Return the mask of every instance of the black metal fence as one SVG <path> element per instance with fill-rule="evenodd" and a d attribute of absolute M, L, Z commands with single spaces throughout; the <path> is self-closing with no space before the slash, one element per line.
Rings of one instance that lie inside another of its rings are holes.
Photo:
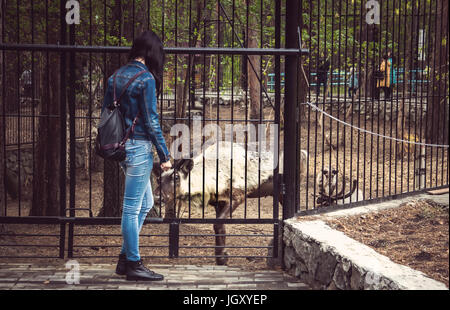
<path fill-rule="evenodd" d="M 303 45 L 311 50 L 310 57 L 304 61 L 300 79 L 310 90 L 300 99 L 306 103 L 300 128 L 300 147 L 309 153 L 302 177 L 299 211 L 314 209 L 321 206 L 379 199 L 431 188 L 448 187 L 449 102 L 448 71 L 448 4 L 444 1 L 408 1 L 382 0 L 376 1 L 319 1 L 303 2 Z"/>
<path fill-rule="evenodd" d="M 80 24 L 67 25 L 65 1 L 55 2 L 2 1 L 2 138 L 2 216 L 3 230 L 0 248 L 2 257 L 68 257 L 72 258 L 116 256 L 120 246 L 120 222 L 124 177 L 117 164 L 103 161 L 94 154 L 93 148 L 106 79 L 120 66 L 127 62 L 126 56 L 133 38 L 143 30 L 150 28 L 159 34 L 164 43 L 167 56 L 162 97 L 158 101 L 158 109 L 167 142 L 174 140 L 169 134 L 173 124 L 182 123 L 192 128 L 194 121 L 200 119 L 202 128 L 209 124 L 221 129 L 230 124 L 248 126 L 252 124 L 279 129 L 281 113 L 281 74 L 284 58 L 296 59 L 307 51 L 299 48 L 298 41 L 288 49 L 280 43 L 285 30 L 285 6 L 283 2 L 253 1 L 111 1 L 80 3 Z M 187 208 L 172 210 L 165 206 L 156 188 L 158 181 L 154 179 L 155 207 L 146 222 L 158 225 L 144 225 L 141 246 L 144 257 L 221 258 L 241 258 L 251 260 L 277 256 L 279 212 L 279 169 L 277 163 L 269 172 L 274 198 L 248 198 L 240 192 L 250 191 L 247 174 L 259 174 L 256 187 L 265 182 L 257 165 L 251 172 L 246 164 L 239 169 L 233 169 L 233 159 L 220 160 L 213 166 L 193 167 L 202 170 L 202 178 L 189 180 L 210 188 L 206 195 L 229 195 L 231 201 L 234 189 L 240 198 L 232 201 L 242 205 L 234 211 L 219 203 L 213 209 L 204 197 L 200 208 L 191 208 L 191 196 L 188 192 Z M 219 178 L 219 165 L 229 166 L 232 180 Z M 241 148 L 245 145 L 245 160 L 251 156 L 247 148 L 250 137 L 246 135 Z M 233 187 L 233 175 L 246 180 Z M 297 37 L 298 25 L 293 25 L 288 31 Z M 272 84 L 269 91 L 267 83 L 267 74 L 271 74 Z M 279 162 L 278 155 L 272 155 L 272 161 Z M 298 18 L 293 15 L 289 18 L 297 24 Z M 222 189 L 225 183 L 230 183 L 229 189 Z M 214 170 L 216 175 L 204 175 Z M 295 105 L 295 95 L 290 99 Z"/>
<path fill-rule="evenodd" d="M 123 174 L 118 165 L 100 160 L 92 150 L 106 79 L 120 66 L 126 63 L 131 42 L 142 30 L 153 29 L 164 41 L 167 55 L 162 96 L 158 100 L 158 110 L 167 142 L 173 142 L 178 137 L 169 133 L 174 124 L 184 124 L 193 131 L 197 120 L 203 129 L 210 124 L 226 133 L 226 125 L 260 125 L 258 134 L 275 134 L 276 141 L 272 159 L 278 164 L 267 175 L 261 150 L 256 158 L 256 171 L 249 165 L 251 137 L 248 133 L 234 139 L 242 138 L 246 163 L 242 169 L 235 158 L 201 162 L 198 179 L 190 174 L 189 187 L 200 184 L 204 187 L 200 208 L 194 207 L 196 196 L 174 189 L 174 194 L 188 199 L 173 211 L 162 201 L 156 178 L 152 180 L 155 191 L 155 207 L 143 228 L 141 246 L 144 257 L 222 258 L 226 256 L 249 261 L 278 256 L 279 221 L 296 213 L 341 204 L 352 205 L 432 188 L 448 187 L 448 3 L 440 0 L 401 1 L 397 0 L 363 1 L 290 1 L 128 0 L 79 2 L 80 24 L 68 24 L 66 1 L 18 1 L 1 1 L 1 39 L 0 177 L 0 224 L 0 257 L 108 257 L 117 255 L 120 245 L 120 212 L 124 182 Z M 205 200 L 205 194 L 226 196 L 224 204 L 231 207 L 228 216 L 221 216 Z M 252 178 L 257 183 L 252 193 L 249 187 Z M 222 177 L 223 167 L 228 167 L 227 177 Z M 236 200 L 241 204 L 233 212 Z M 221 182 L 229 182 L 224 190 Z"/>

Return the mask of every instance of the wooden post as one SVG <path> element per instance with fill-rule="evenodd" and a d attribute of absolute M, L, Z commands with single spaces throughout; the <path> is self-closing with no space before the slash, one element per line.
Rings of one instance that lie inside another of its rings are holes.
<path fill-rule="evenodd" d="M 416 156 L 415 163 L 416 168 L 415 175 L 415 190 L 420 190 L 424 188 L 425 188 L 425 174 L 426 170 L 425 161 L 425 154 L 426 150 L 424 146 L 420 146 L 420 155 Z"/>

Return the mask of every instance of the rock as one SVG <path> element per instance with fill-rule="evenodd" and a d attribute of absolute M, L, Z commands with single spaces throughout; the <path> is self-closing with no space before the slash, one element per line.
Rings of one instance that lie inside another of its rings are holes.
<path fill-rule="evenodd" d="M 303 261 L 299 260 L 298 260 L 296 264 L 295 273 L 295 277 L 299 278 L 301 279 L 305 277 L 305 274 L 308 274 L 308 270 L 306 266 Z"/>
<path fill-rule="evenodd" d="M 289 247 L 285 248 L 285 264 L 290 274 L 296 276 L 316 289 L 340 289 L 345 290 L 352 289 L 356 290 L 367 289 L 373 290 L 424 289 L 448 289 L 444 284 L 429 278 L 424 274 L 405 266 L 394 263 L 388 258 L 377 253 L 371 248 L 361 244 L 339 232 L 335 231 L 321 221 L 298 222 L 293 219 L 285 221 L 284 241 L 290 243 Z M 427 257 L 428 253 L 419 253 L 419 257 Z"/>
<path fill-rule="evenodd" d="M 285 249 L 284 258 L 284 262 L 285 266 L 288 270 L 291 269 L 292 266 L 295 265 L 296 261 L 296 257 L 294 249 L 291 247 L 286 247 Z"/>
<path fill-rule="evenodd" d="M 340 289 L 340 288 L 336 286 L 336 284 L 332 281 L 328 287 L 327 286 L 327 290 L 336 290 Z"/>
<path fill-rule="evenodd" d="M 353 265 L 351 271 L 352 269 L 350 280 L 350 288 L 354 290 L 360 290 L 364 288 L 364 272 L 362 271 L 358 268 L 354 266 Z"/>
<path fill-rule="evenodd" d="M 350 268 L 344 267 L 344 264 L 340 263 L 338 265 L 337 263 L 333 276 L 333 282 L 335 283 L 336 287 L 342 290 L 346 290 L 350 288 L 350 278 L 351 274 L 349 272 Z"/>
<path fill-rule="evenodd" d="M 337 263 L 336 259 L 333 255 L 328 252 L 321 252 L 318 258 L 317 259 L 318 262 L 316 271 L 315 275 L 315 279 L 324 285 L 328 285 L 332 280 Z"/>

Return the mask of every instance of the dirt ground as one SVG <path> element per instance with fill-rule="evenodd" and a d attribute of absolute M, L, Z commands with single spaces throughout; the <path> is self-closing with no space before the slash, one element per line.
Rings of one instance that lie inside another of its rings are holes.
<path fill-rule="evenodd" d="M 300 148 L 308 150 L 309 156 L 307 172 L 300 183 L 300 210 L 314 208 L 315 179 L 318 172 L 324 167 L 334 165 L 339 167 L 339 184 L 345 179 L 348 185 L 350 179 L 358 179 L 358 188 L 364 191 L 365 199 L 375 198 L 391 194 L 414 190 L 414 168 L 413 151 L 400 158 L 396 158 L 393 143 L 349 130 L 345 131 L 344 143 L 334 152 L 330 151 L 323 142 L 322 130 L 317 125 L 317 112 L 307 112 L 301 126 Z M 237 257 L 230 260 L 230 264 L 237 264 L 254 268 L 265 268 L 265 258 L 273 232 L 273 225 L 227 225 L 227 237 L 228 255 Z M 34 255 L 57 256 L 58 248 L 47 247 L 48 243 L 56 247 L 59 243 L 59 226 L 39 225 L 6 225 L 9 236 L 0 236 L 0 243 L 11 246 L 0 246 L 0 256 Z M 75 226 L 75 233 L 75 256 L 115 256 L 119 252 L 120 240 L 120 226 Z M 213 255 L 214 233 L 212 225 L 188 224 L 180 226 L 181 241 L 180 256 L 187 256 L 176 260 L 182 263 L 214 263 Z M 76 193 L 76 207 L 91 209 L 94 217 L 102 206 L 103 193 L 103 166 L 91 173 L 91 179 L 86 178 L 82 168 L 77 170 Z M 144 256 L 152 256 L 151 261 L 168 261 L 164 257 L 168 255 L 168 225 L 145 225 L 141 244 Z M 448 183 L 447 151 L 430 151 L 427 156 L 427 186 L 431 187 Z M 273 218 L 273 202 L 272 197 L 257 199 L 248 199 L 246 209 L 243 204 L 233 215 L 234 218 Z M 364 117 L 355 113 L 352 119 L 345 120 L 370 130 L 391 135 L 391 122 L 384 123 L 378 119 L 368 120 Z M 9 216 L 25 216 L 29 214 L 30 200 L 14 200 L 8 199 L 6 209 Z M 230 106 L 206 108 L 206 118 L 225 120 L 219 124 L 223 126 L 232 118 Z M 232 116 L 236 122 L 245 119 L 245 108 L 236 105 Z M 332 141 L 337 135 L 337 126 L 325 120 L 325 132 L 332 130 Z M 275 116 L 271 107 L 264 107 L 264 120 L 273 120 Z M 205 211 L 204 218 L 215 218 L 215 211 L 210 208 Z M 203 217 L 201 210 L 192 210 L 191 218 Z M 75 216 L 88 217 L 90 212 L 78 210 Z M 280 144 L 283 148 L 283 131 L 280 131 Z M 40 234 L 54 235 L 50 237 L 35 236 Z M 343 136 L 344 130 L 340 128 L 339 135 Z M 184 212 L 183 217 L 189 217 L 188 213 Z M 77 123 L 86 121 L 78 118 Z M 20 244 L 34 245 L 27 247 Z M 21 236 L 27 234 L 32 236 Z"/>
<path fill-rule="evenodd" d="M 430 200 L 420 200 L 404 204 L 397 208 L 360 215 L 329 220 L 326 222 L 333 228 L 343 232 L 350 237 L 372 248 L 379 253 L 388 257 L 395 262 L 423 272 L 430 277 L 449 286 L 449 208 L 440 205 Z"/>
<path fill-rule="evenodd" d="M 141 254 L 149 264 L 198 264 L 215 265 L 214 252 L 215 238 L 212 224 L 180 224 L 179 259 L 168 259 L 169 253 L 169 224 L 148 224 L 142 229 L 140 242 Z M 274 227 L 269 224 L 230 224 L 226 226 L 227 239 L 226 244 L 229 257 L 229 266 L 238 266 L 251 270 L 266 268 L 266 259 L 269 255 L 269 243 L 273 237 Z M 8 224 L 4 226 L 7 233 L 0 235 L 0 256 L 14 256 L 55 257 L 59 255 L 59 243 L 60 229 L 58 225 L 24 225 Z M 114 262 L 120 250 L 121 242 L 121 232 L 119 224 L 106 226 L 74 226 L 74 258 L 83 261 Z M 91 181 L 92 190 L 89 194 L 89 179 L 82 179 L 80 169 L 77 181 L 76 194 L 77 208 L 91 208 L 93 215 L 97 215 L 101 208 L 103 195 L 103 172 L 93 173 Z M 233 213 L 233 218 L 257 218 L 268 219 L 273 218 L 272 197 L 257 199 L 248 199 L 246 208 L 244 204 Z M 190 218 L 215 218 L 215 210 L 211 207 L 207 207 L 203 213 L 201 209 L 191 209 Z M 8 215 L 18 215 L 18 201 L 8 200 Z M 30 201 L 21 201 L 21 215 L 28 215 L 30 207 Z M 90 212 L 78 209 L 75 216 L 88 217 Z M 181 215 L 185 218 L 190 217 L 186 209 Z M 66 249 L 68 244 L 67 237 L 69 232 L 66 230 Z M 14 259 L 20 261 L 27 261 L 27 259 Z M 161 207 L 163 216 L 165 210 Z M 160 207 L 156 206 L 159 214 Z"/>
<path fill-rule="evenodd" d="M 318 173 L 323 169 L 338 170 L 338 187 L 345 183 L 347 193 L 352 180 L 358 180 L 358 189 L 362 191 L 365 200 L 413 191 L 417 188 L 415 177 L 416 164 L 415 157 L 420 148 L 406 145 L 398 145 L 390 140 L 382 139 L 338 124 L 328 118 L 323 119 L 324 130 L 318 121 L 319 113 L 306 107 L 304 116 L 301 120 L 299 148 L 308 151 L 309 156 L 305 173 L 300 183 L 300 209 L 312 209 L 316 207 L 315 198 L 317 191 L 315 181 Z M 369 118 L 365 115 L 355 112 L 351 118 L 344 115 L 345 103 L 340 103 L 340 110 L 335 105 L 329 113 L 350 124 L 380 134 L 401 138 L 405 135 L 412 136 L 423 137 L 423 124 L 417 120 L 417 126 L 413 123 L 405 123 L 402 128 L 395 129 L 397 120 L 385 120 L 379 113 L 374 113 L 374 117 Z M 431 188 L 448 184 L 449 171 L 448 162 L 449 155 L 447 149 L 433 148 L 426 148 L 426 160 L 425 188 Z M 234 119 L 234 124 L 244 124 L 246 108 L 236 103 L 233 110 L 230 106 L 221 105 L 217 106 L 208 105 L 205 109 L 206 124 L 212 123 L 221 125 L 224 134 L 225 124 L 230 124 Z M 19 136 L 29 142 L 28 135 L 32 133 L 28 125 L 29 121 L 24 120 L 18 128 L 17 118 L 8 118 L 9 136 Z M 275 119 L 274 111 L 270 106 L 263 108 L 262 120 L 267 122 Z M 77 136 L 81 136 L 84 132 L 84 128 L 88 125 L 85 118 L 76 119 Z M 284 142 L 283 119 L 281 119 L 279 143 L 282 150 Z M 324 141 L 324 136 L 329 136 L 335 148 L 334 152 Z M 406 150 L 401 157 L 397 152 L 399 148 Z M 170 125 L 171 121 L 163 119 L 163 126 Z M 77 110 L 77 115 L 84 115 L 83 110 Z M 84 190 L 77 185 L 77 192 Z M 355 109 L 363 109 L 363 106 L 359 107 L 355 104 Z M 84 200 L 80 200 L 79 204 L 85 204 Z M 166 136 L 166 140 L 170 142 L 170 137 Z M 97 191 L 93 185 L 93 193 Z M 94 122 L 90 126 L 96 126 Z"/>

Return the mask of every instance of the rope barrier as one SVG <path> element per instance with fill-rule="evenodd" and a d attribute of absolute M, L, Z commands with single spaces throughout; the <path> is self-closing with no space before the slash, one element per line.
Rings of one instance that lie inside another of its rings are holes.
<path fill-rule="evenodd" d="M 400 139 L 384 135 L 372 132 L 368 130 L 357 127 L 351 124 L 345 122 L 329 114 L 315 105 L 309 102 L 305 102 L 307 103 L 300 103 L 303 105 L 307 105 L 311 107 L 313 111 L 317 111 L 330 118 L 344 125 L 352 128 L 359 131 L 379 137 L 385 139 L 392 140 L 397 142 L 410 144 L 428 147 L 447 148 L 449 148 L 449 145 L 430 144 Z"/>

